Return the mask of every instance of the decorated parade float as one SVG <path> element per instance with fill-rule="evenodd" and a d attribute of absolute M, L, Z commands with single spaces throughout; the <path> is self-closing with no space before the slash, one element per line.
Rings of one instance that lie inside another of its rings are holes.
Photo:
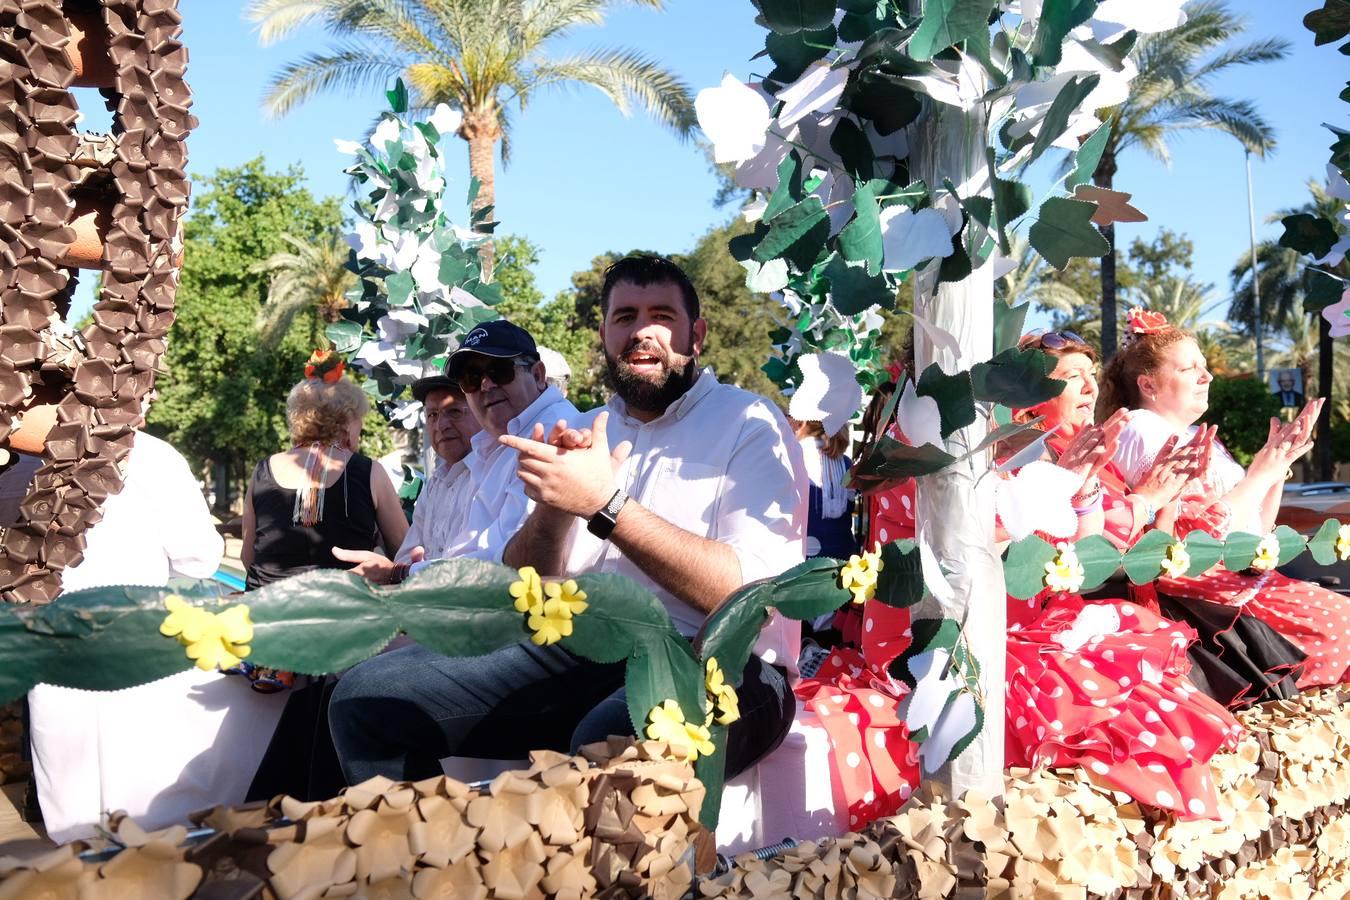
<path fill-rule="evenodd" d="M 1017 347 L 1026 307 L 994 299 L 993 283 L 1017 230 L 1054 266 L 1111 249 L 1096 226 L 1139 219 L 1126 194 L 1091 183 L 1110 135 L 1096 114 L 1124 99 L 1135 43 L 1184 22 L 1175 0 L 912 0 L 754 0 L 766 37 L 759 81 L 731 76 L 699 96 L 700 123 L 740 185 L 756 191 L 754 232 L 731 243 L 752 287 L 783 307 L 778 356 L 765 367 L 791 397 L 792 415 L 838 427 L 859 413 L 865 393 L 888 379 L 879 332 L 903 285 L 912 286 L 916 365 L 887 408 L 911 442 L 882 438 L 855 469 L 857 487 L 876 491 L 915 478 L 917 535 L 847 560 L 817 559 L 736 592 L 710 619 L 696 648 L 679 635 L 658 599 L 626 578 L 598 573 L 560 581 L 469 559 L 434 562 L 397 587 L 376 587 L 344 572 L 314 572 L 235 598 L 211 589 L 102 588 L 61 594 L 61 571 L 80 558 L 83 533 L 112 494 L 171 322 L 186 188 L 184 139 L 193 125 L 174 0 L 1 0 L 4 285 L 0 316 L 0 444 L 44 454 L 21 521 L 0 540 L 0 702 L 18 699 L 37 682 L 95 690 L 121 690 L 185 670 L 251 664 L 309 675 L 341 671 L 377 653 L 400 632 L 441 654 L 473 657 L 527 639 L 601 662 L 625 661 L 628 711 L 640 741 L 612 739 L 571 757 L 547 751 L 486 783 L 367 781 L 330 800 L 205 809 L 186 825 L 151 833 L 113 813 L 100 838 L 48 849 L 0 847 L 0 897 L 545 897 L 1346 896 L 1350 887 L 1350 716 L 1335 688 L 1259 705 L 1238 715 L 1246 731 L 1212 762 L 1219 816 L 1179 818 L 1106 787 L 1091 769 L 1004 769 L 1006 597 L 1029 598 L 1046 589 L 1089 593 L 1112 577 L 1143 585 L 1167 573 L 1272 568 L 1307 552 L 1321 564 L 1350 559 L 1350 527 L 1331 519 L 1314 533 L 1149 535 L 1124 553 L 1102 537 L 1052 544 L 1033 534 L 1070 496 L 1034 496 L 994 469 L 992 448 L 1035 435 L 1006 414 L 1058 395 L 1053 358 Z M 393 420 L 415 428 L 419 412 L 406 390 L 501 298 L 478 261 L 492 209 L 453 222 L 440 144 L 461 122 L 446 106 L 415 122 L 402 83 L 368 142 L 343 142 L 360 197 L 351 264 L 360 278 L 349 317 L 328 330 Z M 768 612 L 809 620 L 856 601 L 910 609 L 912 640 L 889 670 L 900 699 L 894 737 L 914 743 L 923 784 L 898 811 L 860 822 L 833 802 L 817 713 L 803 709 L 788 743 L 730 788 L 722 778 L 726 727 L 738 715 L 735 683 Z M 1318 260 L 1319 298 L 1338 333 L 1346 324 L 1345 221 L 1287 221 L 1286 244 Z M 78 133 L 70 85 L 98 86 L 115 111 L 112 135 Z M 103 272 L 92 323 L 78 333 L 64 325 L 76 266 Z M 1341 2 L 1306 17 L 1320 45 L 1350 32 Z M 0 728 L 0 778 L 22 772 L 11 706 Z M 766 819 L 768 786 L 814 817 Z M 1025 526 L 1003 553 L 995 543 L 995 512 Z M 1061 158 L 1065 164 L 1037 198 L 1029 168 Z M 1350 135 L 1336 130 L 1331 173 L 1350 172 Z"/>

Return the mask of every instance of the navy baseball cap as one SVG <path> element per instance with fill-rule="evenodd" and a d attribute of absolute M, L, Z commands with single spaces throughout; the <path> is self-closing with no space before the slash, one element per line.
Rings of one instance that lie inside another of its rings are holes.
<path fill-rule="evenodd" d="M 533 360 L 540 359 L 535 341 L 526 330 L 504 319 L 497 319 L 477 326 L 465 335 L 456 351 L 449 356 L 445 374 L 454 378 L 458 373 L 458 368 L 470 353 L 499 358 L 528 357 Z"/>

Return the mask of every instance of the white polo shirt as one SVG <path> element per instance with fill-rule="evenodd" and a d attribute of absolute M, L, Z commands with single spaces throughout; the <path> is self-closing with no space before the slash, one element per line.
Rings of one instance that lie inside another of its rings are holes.
<path fill-rule="evenodd" d="M 446 558 L 447 549 L 465 529 L 473 493 L 473 480 L 464 459 L 449 464 L 438 458 L 436 467 L 424 486 L 415 506 L 413 518 L 405 538 L 397 552 L 396 562 L 407 563 L 414 548 L 422 547 L 428 560 Z"/>
<path fill-rule="evenodd" d="M 652 422 L 644 423 L 628 415 L 624 402 L 616 396 L 609 401 L 608 442 L 611 449 L 625 439 L 634 446 L 616 479 L 632 498 L 663 519 L 694 534 L 729 545 L 740 560 L 742 583 L 774 576 L 804 560 L 808 487 L 801 450 L 779 409 L 763 397 L 717 381 L 711 369 L 704 369 L 689 391 Z M 651 590 L 663 602 L 681 634 L 692 637 L 707 617 L 703 612 L 672 595 L 627 558 L 611 542 L 598 540 L 579 519 L 570 533 L 565 568 L 568 575 L 599 571 L 623 574 Z M 799 623 L 775 615 L 762 633 L 756 652 L 767 661 L 795 670 L 800 634 Z"/>
<path fill-rule="evenodd" d="M 472 483 L 467 515 L 461 533 L 454 536 L 442 555 L 446 558 L 468 557 L 501 562 L 505 546 L 523 524 L 534 506 L 517 475 L 517 451 L 502 444 L 485 428 L 471 439 L 471 453 L 463 459 Z M 522 412 L 508 423 L 508 434 L 529 437 L 536 423 L 542 424 L 547 432 L 560 418 L 574 424 L 582 416 L 557 388 L 550 385 Z"/>

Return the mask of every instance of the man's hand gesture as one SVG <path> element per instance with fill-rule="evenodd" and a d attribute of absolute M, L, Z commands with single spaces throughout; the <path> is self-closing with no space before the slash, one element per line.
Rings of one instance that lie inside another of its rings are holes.
<path fill-rule="evenodd" d="M 564 420 L 556 424 L 545 441 L 543 425 L 536 425 L 531 439 L 507 435 L 500 436 L 499 441 L 519 453 L 518 475 L 524 486 L 526 495 L 537 502 L 572 515 L 588 519 L 605 506 L 616 490 L 615 474 L 631 452 L 631 443 L 623 441 L 611 451 L 606 432 L 609 412 L 603 411 L 596 416 L 591 429 L 568 429 Z"/>

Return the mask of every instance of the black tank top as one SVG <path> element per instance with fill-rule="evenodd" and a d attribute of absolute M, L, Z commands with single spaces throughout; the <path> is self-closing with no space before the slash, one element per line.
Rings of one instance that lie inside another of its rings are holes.
<path fill-rule="evenodd" d="M 378 531 L 371 487 L 372 460 L 360 454 L 353 454 L 336 482 L 325 490 L 322 521 L 311 527 L 292 523 L 296 491 L 279 485 L 272 474 L 267 457 L 256 466 L 251 483 L 252 503 L 255 520 L 254 561 L 247 573 L 246 587 L 252 590 L 290 576 L 320 568 L 352 568 L 352 564 L 337 560 L 331 552 L 334 547 L 356 550 L 374 550 L 378 542 Z"/>

